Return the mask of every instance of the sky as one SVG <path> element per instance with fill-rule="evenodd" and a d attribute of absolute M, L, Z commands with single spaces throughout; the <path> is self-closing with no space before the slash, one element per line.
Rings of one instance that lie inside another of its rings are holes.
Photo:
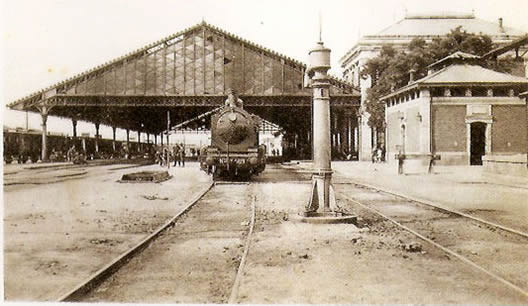
<path fill-rule="evenodd" d="M 346 0 L 269 0 L 265 1 L 241 0 L 89 0 L 0 0 L 1 23 L 0 30 L 2 37 L 0 73 L 1 110 L 4 123 L 25 121 L 25 116 L 5 110 L 4 105 L 26 95 L 113 59 L 174 33 L 204 21 L 263 46 L 306 63 L 308 51 L 319 38 L 319 13 L 322 17 L 322 35 L 326 46 L 332 49 L 332 75 L 341 76 L 338 60 L 356 43 L 360 35 L 374 34 L 404 17 L 405 13 L 438 13 L 447 11 L 469 13 L 473 10 L 477 18 L 496 22 L 499 17 L 504 18 L 504 25 L 528 32 L 528 0 L 444 0 L 440 1 L 418 0 L 372 0 L 368 1 Z M 40 121 L 39 117 L 30 116 L 30 123 L 39 128 Z M 50 121 L 51 131 L 63 125 Z M 87 126 L 88 132 L 93 133 L 93 125 Z M 67 132 L 71 132 L 71 124 L 68 122 Z M 83 132 L 84 124 L 77 127 Z"/>

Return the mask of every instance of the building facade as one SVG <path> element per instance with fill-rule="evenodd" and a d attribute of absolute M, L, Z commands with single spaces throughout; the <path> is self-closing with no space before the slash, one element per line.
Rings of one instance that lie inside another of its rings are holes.
<path fill-rule="evenodd" d="M 421 38 L 428 42 L 446 35 L 452 30 L 460 26 L 464 30 L 470 33 L 482 33 L 490 36 L 494 44 L 498 46 L 504 46 L 521 37 L 527 33 L 505 26 L 501 17 L 497 22 L 491 22 L 479 19 L 472 14 L 450 14 L 448 15 L 408 15 L 403 19 L 374 35 L 363 36 L 340 60 L 343 71 L 343 78 L 360 88 L 362 106 L 366 98 L 366 90 L 371 87 L 371 80 L 359 77 L 361 70 L 368 60 L 377 56 L 384 45 L 390 45 L 398 49 L 405 49 L 414 38 Z M 365 160 L 370 159 L 372 147 L 377 141 L 373 132 L 367 123 L 368 119 L 368 113 L 362 112 L 359 124 L 359 151 L 360 159 Z M 528 76 L 528 54 L 524 53 L 525 49 L 520 53 L 524 55 L 524 73 Z"/>
<path fill-rule="evenodd" d="M 528 79 L 498 72 L 484 68 L 464 57 L 451 57 L 447 66 L 392 93 L 382 98 L 386 105 L 386 120 L 387 124 L 386 137 L 387 160 L 391 162 L 416 163 L 427 167 L 435 157 L 440 158 L 434 164 L 445 165 L 482 165 L 484 161 L 490 158 L 519 155 L 526 159 L 528 145 L 527 124 L 527 101 L 519 96 L 528 89 Z M 441 60 L 442 64 L 446 64 L 447 60 Z"/>

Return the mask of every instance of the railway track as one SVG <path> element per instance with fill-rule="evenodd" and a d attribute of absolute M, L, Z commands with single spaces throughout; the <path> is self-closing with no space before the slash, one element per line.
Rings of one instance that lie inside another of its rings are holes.
<path fill-rule="evenodd" d="M 347 184 L 340 184 L 338 196 L 360 208 L 374 214 L 404 230 L 430 245 L 443 251 L 448 257 L 453 257 L 479 271 L 491 279 L 499 282 L 528 299 L 528 268 L 526 264 L 526 257 L 528 253 L 528 234 L 466 214 L 451 210 L 431 202 L 425 202 L 381 190 L 375 187 L 354 182 Z"/>
<path fill-rule="evenodd" d="M 69 302 L 77 301 L 90 302 L 101 301 L 110 302 L 144 302 L 225 303 L 236 298 L 238 287 L 249 248 L 255 217 L 255 198 L 251 195 L 253 186 L 249 184 L 212 184 L 203 190 L 170 220 L 135 246 L 95 273 L 77 287 L 57 300 Z"/>

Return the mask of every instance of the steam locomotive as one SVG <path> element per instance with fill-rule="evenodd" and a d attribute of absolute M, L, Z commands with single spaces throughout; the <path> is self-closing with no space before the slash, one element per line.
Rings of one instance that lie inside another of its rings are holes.
<path fill-rule="evenodd" d="M 200 155 L 200 163 L 201 169 L 212 175 L 214 180 L 222 178 L 238 179 L 249 180 L 252 175 L 256 175 L 265 170 L 266 158 L 266 149 L 265 145 L 259 145 L 259 122 L 258 117 L 249 113 L 243 109 L 241 100 L 234 97 L 230 96 L 223 107 L 211 117 L 211 145 L 203 149 Z"/>

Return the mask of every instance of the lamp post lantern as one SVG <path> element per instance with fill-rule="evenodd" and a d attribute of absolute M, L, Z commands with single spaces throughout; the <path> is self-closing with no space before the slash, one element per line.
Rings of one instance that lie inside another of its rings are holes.
<path fill-rule="evenodd" d="M 330 115 L 330 80 L 327 73 L 331 67 L 330 62 L 330 56 L 331 50 L 325 47 L 321 38 L 316 46 L 309 51 L 309 67 L 307 70 L 307 75 L 309 79 L 308 85 L 312 87 L 313 91 L 313 160 L 312 189 L 308 203 L 304 206 L 304 210 L 301 214 L 301 220 L 305 222 L 328 223 L 356 223 L 357 217 L 344 214 L 337 209 L 334 191 L 332 184 L 331 154 Z"/>
<path fill-rule="evenodd" d="M 303 214 L 307 217 L 313 215 L 325 215 L 333 211 L 335 207 L 335 199 L 331 182 L 332 173 L 331 164 L 330 125 L 330 101 L 329 90 L 330 84 L 327 72 L 330 68 L 330 56 L 331 50 L 325 47 L 322 41 L 319 41 L 315 47 L 309 51 L 309 67 L 307 72 L 311 80 L 311 84 L 313 91 L 313 151 L 314 153 L 311 196 Z"/>

